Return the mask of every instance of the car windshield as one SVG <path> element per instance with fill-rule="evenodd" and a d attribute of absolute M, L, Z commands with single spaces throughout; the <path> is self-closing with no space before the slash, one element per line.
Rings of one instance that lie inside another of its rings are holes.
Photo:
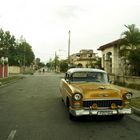
<path fill-rule="evenodd" d="M 108 81 L 107 74 L 102 72 L 76 72 L 72 74 L 70 78 L 71 82 L 96 82 L 107 83 Z"/>

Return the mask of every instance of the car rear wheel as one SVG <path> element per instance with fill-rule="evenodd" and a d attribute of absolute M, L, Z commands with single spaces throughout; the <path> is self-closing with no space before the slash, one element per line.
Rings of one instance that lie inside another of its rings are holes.
<path fill-rule="evenodd" d="M 66 106 L 68 110 L 70 105 L 69 99 L 68 96 L 66 100 Z"/>
<path fill-rule="evenodd" d="M 63 98 L 61 98 L 61 101 L 64 102 Z"/>

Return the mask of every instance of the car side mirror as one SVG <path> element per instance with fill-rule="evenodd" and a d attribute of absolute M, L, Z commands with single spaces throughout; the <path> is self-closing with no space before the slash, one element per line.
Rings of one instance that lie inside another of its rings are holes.
<path fill-rule="evenodd" d="M 66 79 L 66 82 L 70 84 L 70 80 L 68 79 Z"/>
<path fill-rule="evenodd" d="M 70 80 L 66 79 L 65 78 L 66 82 L 70 82 L 68 81 Z"/>

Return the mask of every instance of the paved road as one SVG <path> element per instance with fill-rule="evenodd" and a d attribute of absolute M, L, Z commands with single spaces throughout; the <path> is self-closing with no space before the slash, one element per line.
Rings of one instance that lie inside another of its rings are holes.
<path fill-rule="evenodd" d="M 69 120 L 67 111 L 64 105 L 61 101 L 61 99 L 58 88 L 61 76 L 54 74 L 49 73 L 45 74 L 37 74 L 33 76 L 28 76 L 22 80 L 20 80 L 17 82 L 0 88 L 0 140 L 67 140 L 112 140 L 140 140 L 140 120 L 137 116 L 133 115 L 124 117 L 124 120 L 118 121 L 108 118 L 99 118 L 101 119 L 93 118 L 82 118 L 78 121 L 74 122 Z"/>

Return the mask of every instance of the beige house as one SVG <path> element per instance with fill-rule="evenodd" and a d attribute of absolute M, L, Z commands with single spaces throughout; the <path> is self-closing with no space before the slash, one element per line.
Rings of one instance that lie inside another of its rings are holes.
<path fill-rule="evenodd" d="M 124 46 L 120 46 L 120 44 L 119 46 L 121 39 L 119 39 L 114 41 L 99 47 L 99 48 L 97 49 L 102 51 L 102 66 L 104 69 L 109 75 L 110 79 L 114 82 L 126 83 L 127 84 L 135 85 L 139 86 L 140 81 L 140 77 L 133 76 L 129 76 L 130 74 L 131 65 L 126 60 L 125 61 L 123 57 L 120 57 L 119 52 L 119 50 Z"/>
<path fill-rule="evenodd" d="M 119 75 L 123 73 L 124 73 L 124 68 L 123 63 L 120 57 L 119 56 L 119 48 L 120 50 L 119 42 L 122 40 L 120 39 L 114 41 L 99 47 L 99 48 L 97 49 L 102 51 L 102 66 L 104 69 L 106 71 L 111 74 Z"/>
<path fill-rule="evenodd" d="M 96 62 L 98 58 L 96 55 L 97 54 L 92 51 L 94 50 L 90 50 L 82 49 L 84 50 L 80 50 L 79 53 L 72 54 L 70 57 L 70 63 L 78 67 L 96 67 Z"/>

